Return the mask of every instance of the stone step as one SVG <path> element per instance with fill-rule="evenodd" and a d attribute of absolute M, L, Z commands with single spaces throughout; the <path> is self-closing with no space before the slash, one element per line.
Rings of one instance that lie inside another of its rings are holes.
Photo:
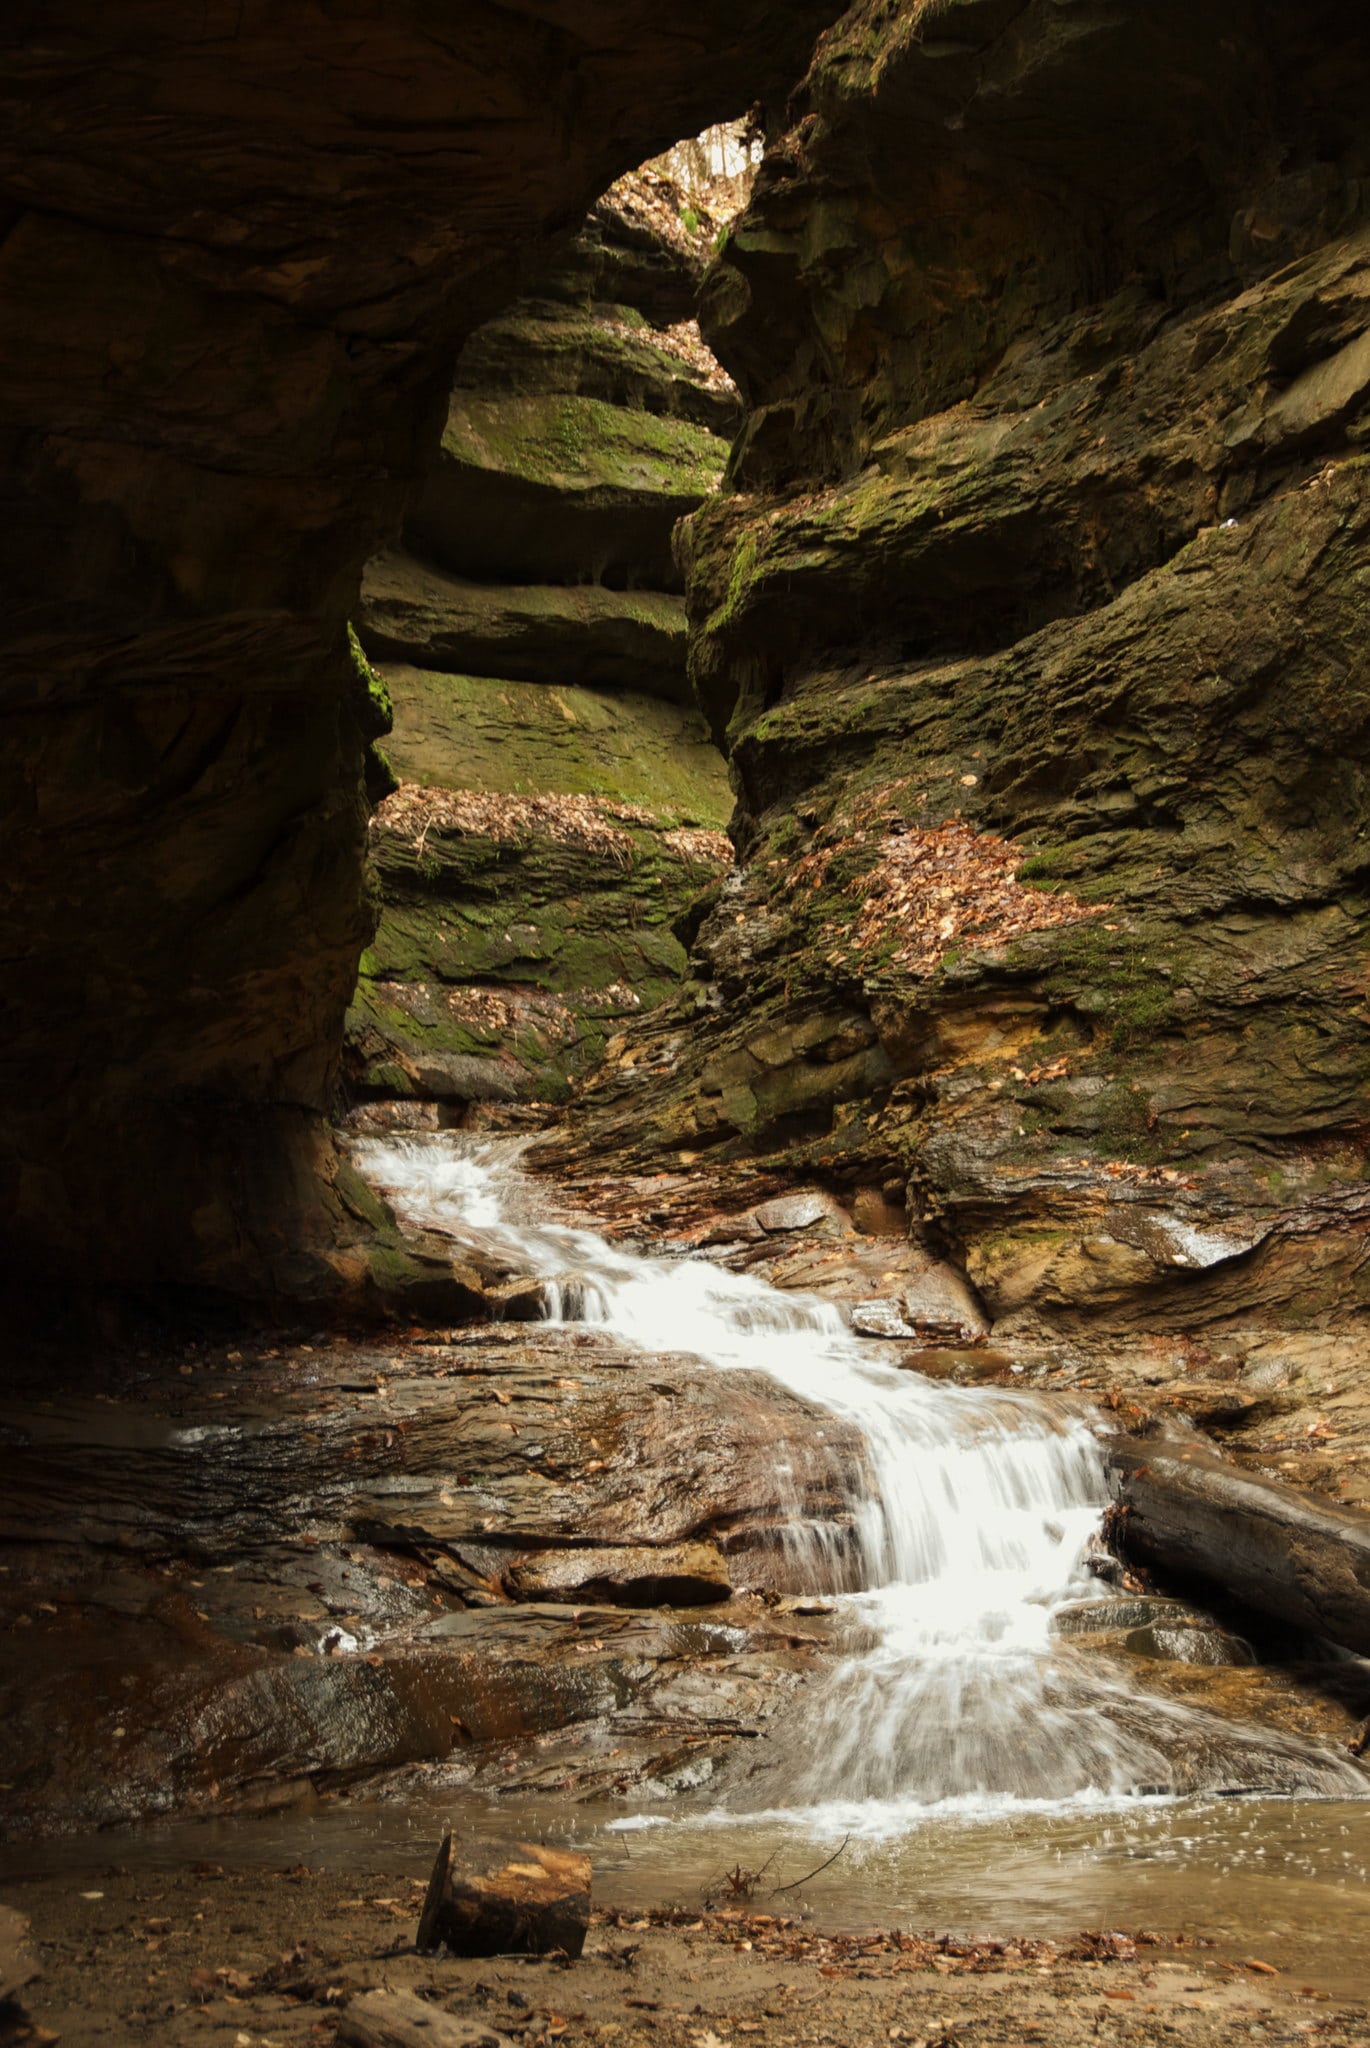
<path fill-rule="evenodd" d="M 524 681 L 630 689 L 682 703 L 690 701 L 685 666 L 686 628 L 684 600 L 667 592 L 610 590 L 598 585 L 489 585 L 449 574 L 397 552 L 373 559 L 364 575 L 360 624 L 363 641 L 372 658 L 397 660 L 434 670 L 499 676 Z"/>
<path fill-rule="evenodd" d="M 718 486 L 728 445 L 700 427 L 570 395 L 488 398 L 458 392 L 452 402 L 440 450 L 408 522 L 405 539 L 413 551 L 461 574 L 526 583 L 595 580 L 618 586 L 679 589 L 681 579 L 671 554 L 673 526 Z"/>
<path fill-rule="evenodd" d="M 627 306 L 597 305 L 579 312 L 542 301 L 521 301 L 514 310 L 480 328 L 463 349 L 456 377 L 457 389 L 496 390 L 509 395 L 572 394 L 684 420 L 730 439 L 742 417 L 740 397 L 731 382 L 711 384 L 694 364 L 662 343 L 658 332 Z"/>

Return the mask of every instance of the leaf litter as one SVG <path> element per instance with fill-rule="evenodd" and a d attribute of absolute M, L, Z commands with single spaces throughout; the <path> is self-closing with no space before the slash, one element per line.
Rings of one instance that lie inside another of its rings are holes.
<path fill-rule="evenodd" d="M 687 862 L 710 865 L 731 863 L 734 852 L 725 834 L 685 827 L 662 830 L 663 820 L 643 806 L 601 797 L 551 793 L 523 796 L 487 791 L 447 789 L 404 782 L 376 808 L 372 828 L 392 831 L 421 854 L 431 831 L 474 836 L 521 845 L 538 838 L 600 854 L 626 867 L 632 861 L 634 841 L 625 824 L 660 832 L 664 844 Z"/>
<path fill-rule="evenodd" d="M 907 779 L 870 792 L 789 873 L 793 888 L 815 894 L 824 886 L 836 857 L 871 848 L 871 862 L 843 885 L 843 893 L 860 905 L 851 922 L 828 921 L 823 930 L 824 941 L 837 942 L 827 956 L 830 965 L 887 964 L 920 976 L 932 975 L 962 948 L 995 949 L 1031 933 L 1082 922 L 1111 908 L 1106 904 L 1087 904 L 1067 892 L 1035 890 L 1018 879 L 1026 855 L 1019 845 L 996 834 L 977 830 L 958 813 L 936 826 L 917 826 L 889 808 L 907 784 Z"/>

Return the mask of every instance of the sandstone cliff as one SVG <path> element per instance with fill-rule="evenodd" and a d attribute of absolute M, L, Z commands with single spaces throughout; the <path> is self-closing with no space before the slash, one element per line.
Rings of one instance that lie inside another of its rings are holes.
<path fill-rule="evenodd" d="M 576 228 L 597 195 L 626 168 L 797 74 L 835 0 L 703 0 L 682 24 L 643 0 L 482 0 L 445 11 L 410 0 L 361 0 L 340 12 L 290 0 L 268 9 L 215 0 L 194 9 L 20 0 L 0 27 L 5 115 L 0 134 L 0 418 L 6 473 L 4 814 L 7 1103 L 0 1164 L 13 1266 L 124 1284 L 213 1286 L 239 1295 L 331 1295 L 366 1272 L 336 1250 L 351 1230 L 325 1122 L 358 958 L 369 934 L 362 767 L 369 717 L 346 647 L 363 563 L 393 538 L 420 463 L 439 436 L 456 350 Z"/>
<path fill-rule="evenodd" d="M 1367 754 L 1366 433 L 1370 432 L 1368 38 L 1357 8 L 1040 0 L 858 5 L 826 38 L 704 295 L 704 330 L 750 406 L 726 490 L 688 525 L 693 676 L 740 789 L 743 872 L 700 933 L 696 966 L 717 1011 L 707 1030 L 663 1039 L 676 1079 L 643 1133 L 643 1103 L 606 1089 L 595 1137 L 642 1157 L 762 1155 L 907 1195 L 918 1226 L 961 1261 L 1003 1331 L 1307 1329 L 1360 1318 L 1367 1301 Z"/>
<path fill-rule="evenodd" d="M 403 545 L 367 565 L 358 627 L 394 713 L 384 755 L 402 786 L 381 805 L 371 831 L 382 909 L 349 1022 L 350 1091 L 447 1102 L 560 1097 L 601 1052 L 616 1023 L 650 1010 L 680 984 L 687 956 L 675 930 L 693 897 L 729 862 L 727 770 L 689 696 L 685 604 L 670 546 L 675 523 L 718 486 L 738 416 L 737 394 L 697 337 L 696 298 L 715 228 L 662 173 L 649 167 L 610 189 L 568 251 L 527 296 L 477 332 L 462 353 L 441 444 L 406 523 Z"/>

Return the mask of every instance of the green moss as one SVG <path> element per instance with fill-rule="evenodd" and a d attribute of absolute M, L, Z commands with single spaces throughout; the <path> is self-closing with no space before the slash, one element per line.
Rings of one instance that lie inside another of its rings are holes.
<path fill-rule="evenodd" d="M 1113 1050 L 1121 1051 L 1148 1040 L 1164 1029 L 1174 1015 L 1169 987 L 1158 979 L 1140 979 L 1114 997 L 1116 1015 L 1109 1038 Z"/>
<path fill-rule="evenodd" d="M 349 623 L 346 630 L 350 657 L 354 675 L 361 688 L 366 708 L 363 718 L 364 730 L 368 739 L 375 741 L 391 731 L 393 723 L 393 707 L 390 691 L 384 678 L 367 658 L 354 627 Z"/>
<path fill-rule="evenodd" d="M 400 787 L 400 783 L 387 754 L 379 745 L 372 743 L 367 748 L 364 776 L 366 794 L 373 808 Z"/>
<path fill-rule="evenodd" d="M 498 398 L 469 395 L 450 414 L 442 445 L 447 458 L 475 471 L 495 472 L 539 486 L 685 499 L 703 497 L 716 486 L 726 458 L 728 444 L 704 428 L 670 415 L 657 415 L 584 396 L 560 395 Z"/>
<path fill-rule="evenodd" d="M 707 635 L 721 632 L 737 619 L 746 603 L 749 590 L 756 579 L 758 548 L 755 534 L 748 529 L 734 547 L 725 596 L 705 621 L 702 632 Z"/>
<path fill-rule="evenodd" d="M 388 752 L 402 778 L 437 787 L 482 789 L 509 794 L 550 792 L 604 797 L 641 805 L 666 824 L 689 823 L 722 830 L 732 811 L 732 793 L 723 759 L 709 741 L 697 711 L 633 694 L 441 673 L 396 665 L 389 670 L 397 720 Z"/>

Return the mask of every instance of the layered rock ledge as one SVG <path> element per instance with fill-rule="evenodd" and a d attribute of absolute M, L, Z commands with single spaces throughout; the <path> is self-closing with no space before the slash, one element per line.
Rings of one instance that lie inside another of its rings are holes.
<path fill-rule="evenodd" d="M 704 293 L 704 330 L 750 408 L 724 490 L 687 522 L 693 675 L 740 790 L 740 876 L 723 887 L 695 945 L 699 1021 L 660 1026 L 652 1104 L 609 1076 L 598 1115 L 562 1159 L 618 1150 L 640 1166 L 713 1156 L 908 1195 L 916 1226 L 963 1267 L 1002 1336 L 1298 1342 L 1334 1327 L 1359 1351 L 1367 1303 L 1365 950 L 1367 421 L 1366 45 L 1354 7 L 950 3 L 895 11 L 859 6 L 826 37 Z"/>

